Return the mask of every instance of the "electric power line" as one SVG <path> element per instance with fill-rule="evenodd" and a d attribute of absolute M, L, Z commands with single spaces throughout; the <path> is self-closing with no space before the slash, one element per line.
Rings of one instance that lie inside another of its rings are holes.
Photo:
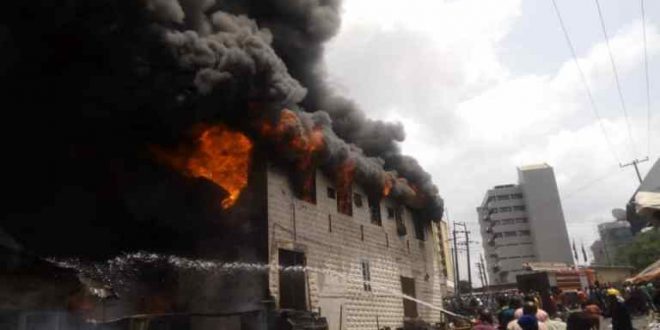
<path fill-rule="evenodd" d="M 591 108 L 597 120 L 612 155 L 617 163 L 618 164 L 622 164 L 616 152 L 604 126 L 599 112 L 590 89 L 585 75 L 579 63 L 576 52 L 565 25 L 555 0 L 551 0 L 565 38 L 568 46 L 577 68 L 582 82 L 586 91 Z"/>
<path fill-rule="evenodd" d="M 575 194 L 593 186 L 594 184 L 599 183 L 607 179 L 611 178 L 616 171 L 621 172 L 618 168 L 611 171 L 610 171 L 605 174 L 582 185 L 578 188 L 573 190 L 566 194 L 565 193 L 564 199 L 568 200 L 568 197 L 575 195 Z"/>
<path fill-rule="evenodd" d="M 611 48 L 601 9 L 600 5 L 599 0 L 594 0 L 596 5 L 597 10 L 601 28 L 603 35 L 605 39 L 609 57 L 612 68 L 620 102 L 624 115 L 628 136 L 629 141 L 632 149 L 631 149 L 634 154 L 633 157 L 635 157 L 637 153 L 635 146 L 629 121 L 628 114 L 623 95 L 619 77 L 617 68 L 616 67 Z"/>
<path fill-rule="evenodd" d="M 651 143 L 651 125 L 650 102 L 650 89 L 648 69 L 647 43 L 645 15 L 644 0 L 640 0 L 641 7 L 642 25 L 643 36 L 644 56 L 645 74 L 646 90 L 647 112 L 647 157 L 650 157 Z"/>

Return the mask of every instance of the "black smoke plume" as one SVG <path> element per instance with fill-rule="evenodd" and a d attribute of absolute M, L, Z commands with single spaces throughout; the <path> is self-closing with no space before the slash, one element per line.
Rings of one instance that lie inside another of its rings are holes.
<path fill-rule="evenodd" d="M 3 223 L 10 232 L 30 235 L 29 230 L 49 232 L 55 235 L 71 230 L 98 228 L 106 225 L 101 219 L 141 219 L 131 232 L 106 238 L 108 243 L 131 249 L 132 236 L 138 237 L 140 222 L 163 227 L 164 236 L 175 238 L 179 233 L 147 216 L 140 218 L 144 208 L 167 214 L 175 221 L 174 213 L 185 219 L 210 216 L 214 210 L 195 215 L 166 211 L 171 201 L 151 194 L 180 179 L 170 175 L 156 164 L 150 164 L 149 145 L 173 146 L 186 139 L 190 127 L 201 122 L 222 122 L 243 131 L 259 143 L 260 136 L 253 123 L 264 118 L 276 122 L 285 107 L 299 114 L 301 125 L 315 125 L 323 129 L 325 142 L 321 167 L 330 170 L 349 160 L 356 163 L 355 179 L 367 187 L 383 190 L 384 178 L 395 178 L 391 195 L 421 211 L 427 219 L 438 220 L 442 214 L 442 201 L 429 176 L 413 158 L 402 155 L 397 145 L 404 137 L 403 126 L 369 119 L 353 103 L 328 87 L 322 62 L 324 43 L 338 32 L 340 24 L 340 0 L 148 0 L 130 1 L 108 0 L 39 1 L 9 1 L 0 14 L 0 76 L 3 95 L 3 158 L 2 175 L 8 195 Z M 99 237 L 79 237 L 80 241 L 62 243 L 72 251 L 87 241 L 98 243 Z M 128 197 L 137 195 L 150 203 L 134 206 Z M 186 202 L 185 193 L 176 193 L 187 203 L 209 203 L 208 199 Z M 161 248 L 186 242 L 154 242 Z M 190 235 L 200 230 L 191 219 Z"/>

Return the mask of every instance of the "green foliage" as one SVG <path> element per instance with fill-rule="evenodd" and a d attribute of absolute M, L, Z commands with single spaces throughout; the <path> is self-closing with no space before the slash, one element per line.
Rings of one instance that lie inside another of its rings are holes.
<path fill-rule="evenodd" d="M 622 253 L 617 257 L 625 258 L 626 262 L 632 266 L 637 270 L 641 270 L 660 258 L 660 229 L 655 228 L 651 230 L 637 235 L 631 244 L 622 250 Z"/>

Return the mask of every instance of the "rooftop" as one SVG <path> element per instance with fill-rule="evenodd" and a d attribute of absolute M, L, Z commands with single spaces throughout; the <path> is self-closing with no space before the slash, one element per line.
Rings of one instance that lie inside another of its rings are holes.
<path fill-rule="evenodd" d="M 520 166 L 518 169 L 521 171 L 534 170 L 538 169 L 551 168 L 551 166 L 546 163 L 541 163 L 543 164 L 533 164 Z"/>

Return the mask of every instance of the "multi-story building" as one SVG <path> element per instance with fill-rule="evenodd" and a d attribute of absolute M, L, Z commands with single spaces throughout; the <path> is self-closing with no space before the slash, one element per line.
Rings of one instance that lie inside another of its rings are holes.
<path fill-rule="evenodd" d="M 377 326 L 395 328 L 402 327 L 405 319 L 420 319 L 430 322 L 439 322 L 440 311 L 427 305 L 442 306 L 441 281 L 445 277 L 441 260 L 447 256 L 439 253 L 440 242 L 430 222 L 418 219 L 413 210 L 390 199 L 378 200 L 370 199 L 361 187 L 354 185 L 348 193 L 340 194 L 337 186 L 319 171 L 316 176 L 316 198 L 311 202 L 297 198 L 291 189 L 286 175 L 271 166 L 267 177 L 268 196 L 269 264 L 284 266 L 304 265 L 309 268 L 306 273 L 292 274 L 272 266 L 269 276 L 270 292 L 277 302 L 278 307 L 319 311 L 327 320 L 330 329 L 373 329 Z M 402 293 L 428 303 L 423 305 L 402 297 Z"/>
<path fill-rule="evenodd" d="M 598 225 L 598 230 L 600 238 L 592 244 L 591 249 L 594 256 L 593 265 L 621 266 L 627 264 L 626 260 L 625 260 L 619 256 L 620 250 L 632 242 L 633 238 L 630 223 L 624 220 L 602 223 Z"/>
<path fill-rule="evenodd" d="M 76 269 L 95 269 L 78 278 L 73 270 L 65 269 L 75 283 L 64 287 L 61 277 L 52 277 L 52 271 L 43 267 L 36 286 L 27 280 L 33 290 L 29 299 L 4 299 L 0 305 L 0 312 L 10 310 L 0 324 L 10 323 L 9 330 L 32 329 L 33 323 L 60 330 L 65 319 L 77 324 L 66 304 L 73 300 L 83 302 L 85 319 L 108 324 L 115 330 L 123 323 L 140 324 L 146 329 L 149 323 L 167 324 L 176 329 L 264 329 L 280 328 L 274 322 L 326 322 L 330 330 L 392 328 L 402 328 L 407 321 L 435 323 L 441 320 L 443 268 L 442 261 L 448 255 L 439 253 L 443 241 L 432 219 L 423 219 L 417 210 L 392 198 L 371 195 L 356 183 L 338 184 L 320 171 L 307 173 L 313 180 L 304 182 L 308 195 L 302 197 L 291 172 L 264 162 L 255 163 L 251 170 L 248 185 L 232 208 L 222 211 L 217 198 L 224 194 L 205 180 L 195 179 L 188 182 L 189 200 L 202 202 L 181 208 L 179 212 L 160 213 L 160 225 L 178 229 L 175 243 L 189 243 L 168 255 L 155 250 L 118 257 L 110 263 L 124 266 L 105 268 L 96 263 L 78 265 Z M 13 272 L 16 262 L 0 263 L 0 283 L 23 283 L 25 276 L 16 279 Z M 113 289 L 118 295 L 106 301 L 89 293 L 99 288 L 77 291 L 68 287 L 88 287 L 93 284 L 105 290 Z M 162 189 L 169 197 L 162 200 L 162 206 L 180 199 L 176 189 Z M 12 240 L 0 230 L 0 255 L 12 245 Z M 17 297 L 12 285 L 0 286 L 0 297 Z M 196 205 L 213 208 L 208 219 L 196 212 Z M 146 237 L 159 237 L 172 230 L 161 231 L 154 225 Z M 114 226 L 105 231 L 126 232 L 126 225 Z M 19 260 L 23 255 L 17 245 L 11 257 Z M 18 235 L 30 247 L 36 245 L 24 235 Z M 52 268 L 61 269 L 61 264 L 40 261 Z M 87 249 L 102 249 L 106 246 L 89 245 Z M 94 278 L 100 272 L 103 282 Z M 54 250 L 59 247 L 52 238 Z M 194 226 L 194 232 L 185 230 Z"/>
<path fill-rule="evenodd" d="M 481 231 L 483 246 L 486 253 L 487 270 L 491 284 L 504 284 L 516 282 L 516 276 L 527 272 L 523 267 L 523 263 L 532 262 L 560 262 L 569 264 L 573 263 L 568 236 L 553 169 L 546 164 L 518 167 L 519 184 L 498 185 L 487 191 L 481 204 L 477 209 Z"/>
<path fill-rule="evenodd" d="M 452 251 L 450 245 L 450 234 L 448 224 L 444 219 L 437 222 L 437 237 L 440 249 L 439 250 L 440 259 L 442 267 L 442 273 L 441 284 L 443 296 L 449 295 L 455 293 L 454 265 Z"/>

